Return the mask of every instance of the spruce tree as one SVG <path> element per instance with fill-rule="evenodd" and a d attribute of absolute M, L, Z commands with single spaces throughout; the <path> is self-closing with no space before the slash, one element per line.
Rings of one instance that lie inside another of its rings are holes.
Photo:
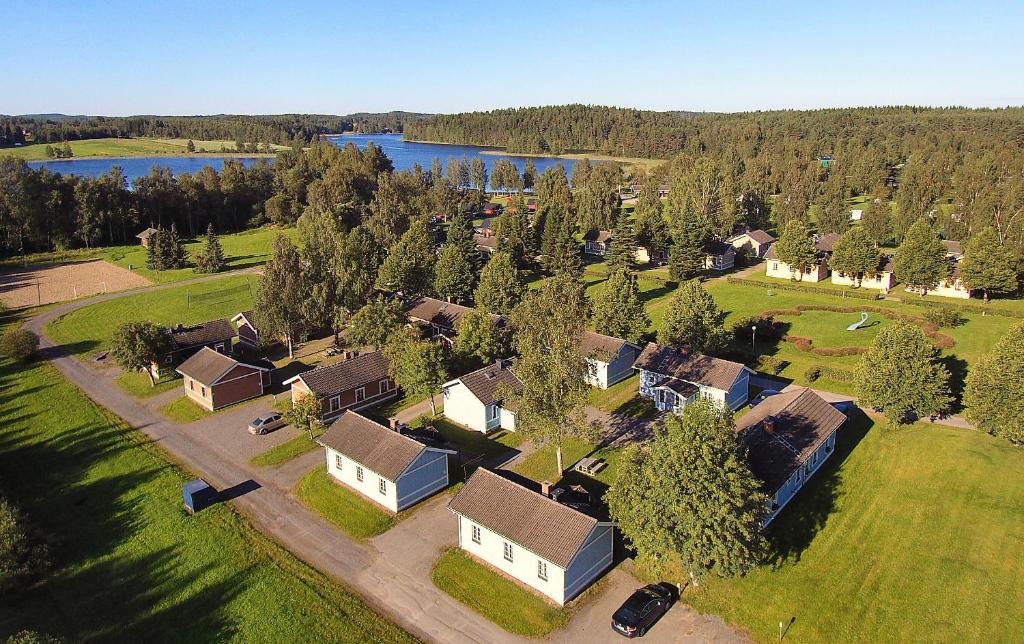
<path fill-rule="evenodd" d="M 147 252 L 147 268 L 155 271 L 164 270 L 165 268 L 163 253 L 163 243 L 161 238 L 164 234 L 162 230 L 158 228 L 152 233 L 148 239 Z"/>
<path fill-rule="evenodd" d="M 808 229 L 801 221 L 794 219 L 787 222 L 778 240 L 774 245 L 775 251 L 780 261 L 785 263 L 790 267 L 792 279 L 801 280 L 806 269 L 815 265 L 817 258 L 817 251 Z"/>
<path fill-rule="evenodd" d="M 965 417 L 983 430 L 1007 440 L 1016 445 L 1024 445 L 1024 321 L 1013 325 L 1005 335 L 996 342 L 991 351 L 983 356 L 972 365 L 967 376 L 964 395 Z"/>
<path fill-rule="evenodd" d="M 399 292 L 408 295 L 430 295 L 433 290 L 437 254 L 433 237 L 424 219 L 420 218 L 415 221 L 390 250 L 380 269 L 377 280 L 377 287 L 383 290 Z"/>
<path fill-rule="evenodd" d="M 196 272 L 209 273 L 214 273 L 222 271 L 226 266 L 226 261 L 223 248 L 215 232 L 212 221 L 208 226 L 205 246 L 195 258 L 196 268 Z"/>
<path fill-rule="evenodd" d="M 615 226 L 612 231 L 611 247 L 606 259 L 610 271 L 620 269 L 632 269 L 636 263 L 637 241 L 633 225 L 625 211 L 620 211 Z"/>
<path fill-rule="evenodd" d="M 860 287 L 864 275 L 873 275 L 879 267 L 880 255 L 874 243 L 863 229 L 855 227 L 847 231 L 836 241 L 829 265 L 832 270 L 844 273 L 853 281 L 855 286 Z"/>
<path fill-rule="evenodd" d="M 520 274 L 511 257 L 507 252 L 497 251 L 482 270 L 477 288 L 474 297 L 475 306 L 484 312 L 501 315 L 507 314 L 520 303 L 527 289 L 521 278 Z"/>
<path fill-rule="evenodd" d="M 861 221 L 861 225 L 865 233 L 877 244 L 884 244 L 890 241 L 893 236 L 891 222 L 892 213 L 890 204 L 885 198 L 878 201 L 871 200 L 864 210 Z"/>
<path fill-rule="evenodd" d="M 438 297 L 456 303 L 465 304 L 470 301 L 476 284 L 477 275 L 475 269 L 475 259 L 477 255 L 475 248 L 469 252 L 460 244 L 450 242 L 445 245 L 441 252 L 435 267 L 434 290 Z"/>
<path fill-rule="evenodd" d="M 719 309 L 713 297 L 701 284 L 699 280 L 691 280 L 680 285 L 670 303 L 662 325 L 658 332 L 658 343 L 677 346 L 688 346 L 696 353 L 714 353 L 722 349 L 728 341 L 728 335 L 722 324 L 723 314 Z"/>
<path fill-rule="evenodd" d="M 896 278 L 908 287 L 920 293 L 922 297 L 930 290 L 947 278 L 950 270 L 950 266 L 945 247 L 933 231 L 928 222 L 923 218 L 911 225 L 894 256 L 894 270 Z"/>
<path fill-rule="evenodd" d="M 960 266 L 961 279 L 967 288 L 981 290 L 987 305 L 991 294 L 1004 294 L 1016 292 L 1018 285 L 1017 273 L 1015 268 L 1016 262 L 1013 251 L 1006 244 L 1001 244 L 994 229 L 988 226 L 972 237 L 964 250 L 964 257 Z"/>
<path fill-rule="evenodd" d="M 650 324 L 650 320 L 643 306 L 636 276 L 632 271 L 620 268 L 612 272 L 595 297 L 593 302 L 592 319 L 595 331 L 605 335 L 621 338 L 633 343 L 641 342 Z"/>

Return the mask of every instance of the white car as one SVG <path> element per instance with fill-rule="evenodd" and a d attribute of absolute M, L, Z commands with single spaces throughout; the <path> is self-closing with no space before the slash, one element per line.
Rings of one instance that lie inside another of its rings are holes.
<path fill-rule="evenodd" d="M 280 412 L 269 412 L 259 416 L 248 425 L 248 431 L 253 434 L 258 435 L 264 435 L 272 431 L 280 428 L 288 424 Z"/>

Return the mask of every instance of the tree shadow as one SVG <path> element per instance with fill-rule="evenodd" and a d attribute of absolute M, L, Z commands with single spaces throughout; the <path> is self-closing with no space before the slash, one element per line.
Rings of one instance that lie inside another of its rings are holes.
<path fill-rule="evenodd" d="M 949 385 L 954 398 L 951 409 L 954 413 L 962 409 L 962 396 L 968 371 L 968 365 L 966 361 L 961 358 L 954 355 L 948 355 L 940 358 L 940 362 L 949 371 L 950 375 Z"/>

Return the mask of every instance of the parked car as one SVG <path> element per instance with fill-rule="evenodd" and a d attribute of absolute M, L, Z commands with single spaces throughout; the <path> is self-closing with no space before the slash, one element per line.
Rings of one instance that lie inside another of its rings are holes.
<path fill-rule="evenodd" d="M 278 412 L 269 412 L 259 416 L 248 425 L 248 431 L 255 435 L 264 435 L 272 431 L 280 428 L 286 425 L 287 423 L 282 414 Z"/>
<path fill-rule="evenodd" d="M 750 403 L 751 408 L 755 407 L 769 397 L 781 393 L 780 391 L 772 389 L 765 389 L 760 392 Z"/>
<path fill-rule="evenodd" d="M 672 588 L 666 584 L 651 584 L 635 591 L 620 607 L 613 615 L 611 624 L 613 629 L 621 635 L 628 637 L 643 637 L 650 628 L 667 612 L 674 602 L 675 594 Z"/>

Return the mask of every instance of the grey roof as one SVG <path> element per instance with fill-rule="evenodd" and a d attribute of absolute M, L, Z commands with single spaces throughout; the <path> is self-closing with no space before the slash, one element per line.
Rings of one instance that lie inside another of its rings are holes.
<path fill-rule="evenodd" d="M 585 357 L 593 357 L 600 359 L 612 357 L 618 354 L 622 347 L 629 343 L 626 340 L 589 331 L 584 331 L 581 335 L 581 351 Z"/>
<path fill-rule="evenodd" d="M 213 344 L 219 342 L 232 340 L 237 334 L 235 327 L 227 319 L 220 319 L 189 326 L 180 325 L 169 330 L 173 346 L 177 349 L 201 345 Z"/>
<path fill-rule="evenodd" d="M 747 445 L 752 470 L 765 484 L 767 490 L 773 494 L 820 446 L 823 442 L 845 422 L 846 416 L 809 388 L 803 388 L 770 396 L 737 421 L 737 430 L 741 432 Z M 765 429 L 765 419 L 771 419 L 774 428 L 770 432 Z"/>
<path fill-rule="evenodd" d="M 504 360 L 460 377 L 457 380 L 462 382 L 478 400 L 485 405 L 499 401 L 498 392 L 500 386 L 504 384 L 516 391 L 521 391 L 523 384 L 510 370 L 510 361 Z"/>
<path fill-rule="evenodd" d="M 137 238 L 142 239 L 146 239 L 158 231 L 157 229 L 150 227 L 136 235 Z"/>
<path fill-rule="evenodd" d="M 479 247 L 484 247 L 492 251 L 497 249 L 497 238 L 493 236 L 489 236 L 477 233 L 475 233 L 473 237 L 475 244 Z"/>
<path fill-rule="evenodd" d="M 670 346 L 663 346 L 653 343 L 648 343 L 634 364 L 634 367 L 669 377 L 676 378 L 689 382 L 727 391 L 737 379 L 745 368 L 743 364 L 696 353 L 689 350 Z"/>
<path fill-rule="evenodd" d="M 529 489 L 480 466 L 465 484 L 463 488 L 449 503 L 448 507 L 455 512 L 484 527 L 560 567 L 567 568 L 598 523 L 596 519 Z"/>
<path fill-rule="evenodd" d="M 736 252 L 732 245 L 718 240 L 710 240 L 705 246 L 705 251 L 711 255 L 722 255 L 729 252 Z"/>
<path fill-rule="evenodd" d="M 429 323 L 445 329 L 456 330 L 464 316 L 474 309 L 428 297 L 418 297 L 408 301 L 406 314 L 408 318 Z M 501 316 L 489 314 L 491 321 L 496 323 L 501 320 Z"/>
<path fill-rule="evenodd" d="M 584 241 L 605 242 L 611 240 L 612 236 L 611 231 L 607 230 L 601 230 L 591 229 L 584 234 L 583 239 Z"/>
<path fill-rule="evenodd" d="M 331 365 L 311 370 L 298 375 L 296 379 L 302 380 L 310 390 L 321 396 L 333 396 L 345 391 L 376 382 L 388 377 L 389 360 L 382 352 L 372 352 Z"/>
<path fill-rule="evenodd" d="M 756 242 L 760 244 L 773 243 L 776 239 L 775 237 L 765 231 L 760 229 L 757 229 L 744 233 Z"/>
<path fill-rule="evenodd" d="M 962 245 L 959 241 L 947 240 L 942 240 L 942 242 L 945 247 L 948 254 L 958 257 L 962 257 L 963 255 Z"/>
<path fill-rule="evenodd" d="M 820 252 L 831 253 L 833 250 L 835 242 L 839 239 L 839 235 L 835 233 L 829 233 L 820 236 L 816 239 L 815 244 L 816 249 Z"/>
<path fill-rule="evenodd" d="M 319 443 L 344 455 L 389 480 L 394 481 L 409 467 L 421 453 L 427 449 L 425 445 L 411 438 L 402 435 L 353 411 L 349 410 L 337 419 L 318 439 Z"/>
<path fill-rule="evenodd" d="M 203 347 L 178 367 L 177 371 L 203 384 L 210 385 L 238 365 L 242 365 L 261 370 L 269 370 L 265 367 L 240 362 L 228 356 L 218 352 L 208 347 Z"/>

